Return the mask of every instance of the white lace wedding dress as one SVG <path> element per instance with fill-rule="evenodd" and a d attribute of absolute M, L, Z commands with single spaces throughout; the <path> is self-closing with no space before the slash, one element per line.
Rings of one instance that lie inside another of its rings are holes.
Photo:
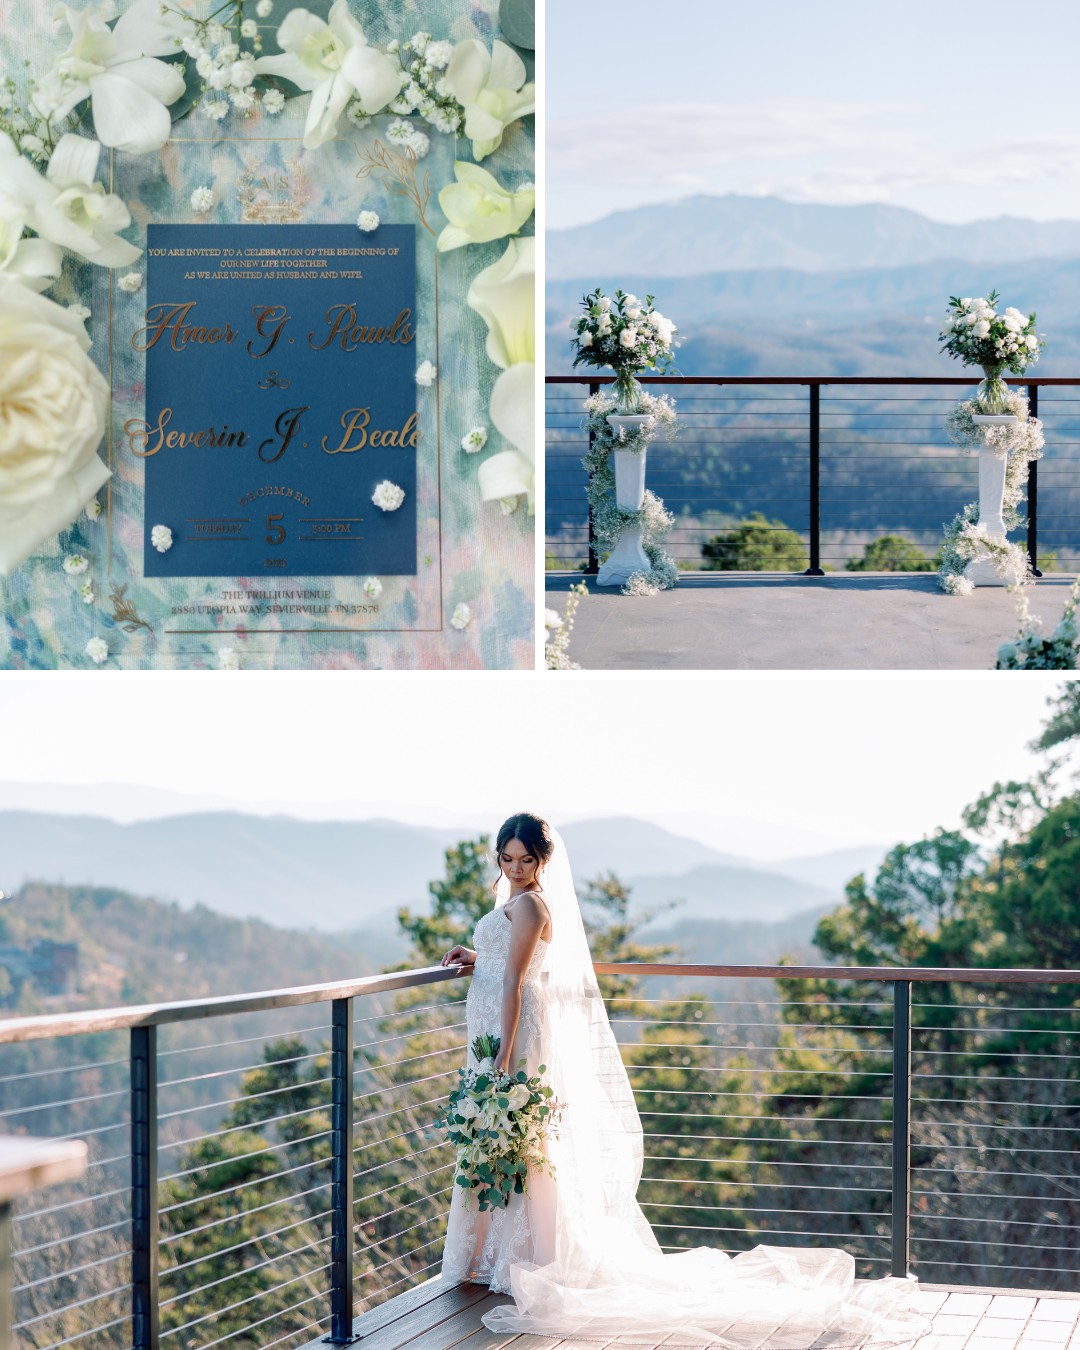
<path fill-rule="evenodd" d="M 513 1195 L 507 1208 L 480 1213 L 462 1188 L 454 1186 L 441 1273 L 447 1282 L 478 1281 L 514 1300 L 488 1310 L 481 1319 L 489 1330 L 505 1336 L 527 1333 L 609 1343 L 710 1347 L 717 1350 L 881 1350 L 912 1346 L 931 1326 L 917 1308 L 918 1285 L 911 1278 L 856 1279 L 854 1257 L 836 1248 L 759 1246 L 734 1256 L 707 1246 L 665 1255 L 635 1198 L 643 1163 L 643 1133 L 633 1094 L 599 991 L 564 845 L 557 835 L 555 852 L 543 874 L 543 895 L 550 917 L 551 942 L 540 942 L 526 972 L 515 1049 L 532 1073 L 545 1063 L 547 1078 L 564 1108 L 558 1137 L 547 1144 L 556 1177 L 530 1174 L 527 1195 Z M 466 1003 L 469 1046 L 480 1033 L 501 1035 L 503 977 L 510 946 L 511 922 L 503 910 L 509 888 L 501 886 L 496 907 L 477 922 L 472 943 L 478 954 Z"/>
<path fill-rule="evenodd" d="M 508 1207 L 479 1212 L 474 1195 L 455 1185 L 452 1198 L 442 1266 L 444 1280 L 481 1282 L 500 1292 L 511 1292 L 510 1267 L 526 1263 L 545 1266 L 554 1256 L 553 1236 L 555 1223 L 553 1182 L 543 1175 L 530 1177 L 527 1195 L 512 1195 Z M 501 904 L 480 919 L 473 933 L 473 947 L 478 952 L 466 1004 L 468 1053 L 467 1065 L 477 1067 L 471 1048 L 476 1037 L 486 1034 L 501 1035 L 503 976 L 510 945 L 512 925 Z M 515 1059 L 524 1058 L 527 1072 L 532 1076 L 544 1062 L 543 1045 L 545 1024 L 544 987 L 539 976 L 548 944 L 541 939 L 530 962 L 523 985 L 520 1020 L 514 1047 Z"/>

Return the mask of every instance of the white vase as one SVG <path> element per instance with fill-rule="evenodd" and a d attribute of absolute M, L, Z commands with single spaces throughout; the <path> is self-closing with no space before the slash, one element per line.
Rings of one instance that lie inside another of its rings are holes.
<path fill-rule="evenodd" d="M 624 527 L 611 553 L 599 570 L 596 583 L 601 586 L 623 586 L 635 572 L 650 572 L 651 563 L 642 546 L 643 527 L 639 524 Z M 645 485 L 646 451 L 616 450 L 612 452 L 615 477 L 616 504 L 623 510 L 638 511 L 642 508 Z M 649 418 L 639 415 L 610 414 L 607 420 L 616 428 L 624 425 L 631 432 L 641 426 Z"/>
<path fill-rule="evenodd" d="M 979 522 L 989 537 L 1002 541 L 1006 540 L 1006 530 L 1003 518 L 1003 501 L 1007 463 L 1006 456 L 1000 456 L 988 447 L 978 449 L 979 463 Z M 1000 573 L 992 557 L 986 555 L 972 560 L 965 570 L 965 575 L 977 586 L 1005 586 L 1017 583 L 1020 578 L 1012 572 Z M 974 418 L 978 423 L 1003 424 L 998 417 L 987 416 Z"/>

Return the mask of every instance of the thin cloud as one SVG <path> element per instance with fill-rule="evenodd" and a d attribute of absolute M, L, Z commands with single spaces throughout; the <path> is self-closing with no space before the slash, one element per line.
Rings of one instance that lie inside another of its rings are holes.
<path fill-rule="evenodd" d="M 749 102 L 658 105 L 615 117 L 607 113 L 549 122 L 548 162 L 551 179 L 560 188 L 599 181 L 615 186 L 649 185 L 651 196 L 703 190 L 739 191 L 752 195 L 774 194 L 797 200 L 848 203 L 897 200 L 926 189 L 990 191 L 1008 186 L 1075 185 L 1080 200 L 1080 137 L 1063 135 L 942 143 L 935 131 L 916 126 L 917 110 L 894 102 L 848 102 L 832 100 L 775 99 Z"/>

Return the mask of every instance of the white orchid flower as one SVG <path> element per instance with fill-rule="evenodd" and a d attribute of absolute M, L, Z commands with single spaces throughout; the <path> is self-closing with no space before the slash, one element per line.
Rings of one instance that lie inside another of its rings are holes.
<path fill-rule="evenodd" d="M 491 420 L 500 434 L 515 449 L 501 451 L 486 459 L 479 467 L 478 478 L 482 500 L 488 501 L 526 494 L 529 510 L 533 509 L 535 486 L 534 415 L 535 383 L 535 367 L 532 362 L 517 364 L 501 372 L 493 389 L 490 406 Z"/>
<path fill-rule="evenodd" d="M 484 318 L 488 328 L 486 351 L 493 363 L 505 369 L 523 362 L 535 362 L 534 303 L 535 271 L 535 237 L 511 238 L 502 256 L 496 263 L 483 270 L 474 278 L 467 295 L 467 303 Z"/>
<path fill-rule="evenodd" d="M 60 276 L 62 261 L 61 249 L 45 240 L 22 238 L 27 223 L 25 207 L 6 199 L 0 194 L 0 274 L 20 283 L 31 291 L 40 292 L 45 290 Z"/>
<path fill-rule="evenodd" d="M 302 7 L 289 11 L 278 30 L 277 39 L 285 55 L 260 57 L 255 63 L 257 73 L 279 75 L 313 94 L 305 125 L 304 146 L 315 148 L 335 138 L 339 117 L 354 94 L 358 95 L 368 115 L 380 112 L 400 91 L 401 68 L 388 56 L 369 44 L 360 23 L 350 14 L 346 0 L 335 0 L 326 22 Z"/>
<path fill-rule="evenodd" d="M 490 53 L 478 39 L 468 39 L 456 44 L 444 78 L 446 87 L 465 108 L 464 132 L 472 139 L 474 158 L 479 162 L 501 144 L 505 128 L 521 117 L 533 112 L 535 105 L 535 84 L 525 83 L 526 69 L 519 56 L 506 43 L 496 40 Z"/>
<path fill-rule="evenodd" d="M 43 177 L 18 152 L 10 138 L 0 132 L 0 198 L 7 194 L 8 200 L 24 209 L 26 224 L 46 241 L 68 249 L 95 264 L 112 268 L 128 265 L 141 255 L 141 249 L 119 237 L 118 231 L 131 224 L 131 217 L 121 198 L 109 192 L 94 178 L 101 148 L 97 142 L 68 133 L 60 138 Z"/>
<path fill-rule="evenodd" d="M 454 168 L 456 181 L 439 191 L 439 203 L 449 222 L 438 237 L 437 246 L 440 251 L 448 251 L 468 244 L 487 242 L 509 235 L 516 235 L 532 214 L 535 206 L 535 188 L 531 184 L 515 190 L 505 188 L 489 173 L 477 165 L 456 161 Z"/>
<path fill-rule="evenodd" d="M 90 98 L 95 131 L 101 144 L 138 155 L 161 149 L 169 137 L 172 122 L 167 107 L 183 95 L 186 85 L 178 67 L 155 58 L 179 51 L 181 18 L 170 11 L 162 12 L 161 0 L 137 0 L 110 29 L 105 20 L 106 7 L 91 5 L 81 12 L 61 3 L 54 15 L 68 25 L 73 39 L 40 83 L 33 98 L 36 110 L 54 122 L 64 117 L 78 104 Z"/>

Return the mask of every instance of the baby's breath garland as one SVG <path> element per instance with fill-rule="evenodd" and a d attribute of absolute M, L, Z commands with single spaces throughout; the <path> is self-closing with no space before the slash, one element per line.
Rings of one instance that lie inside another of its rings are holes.
<path fill-rule="evenodd" d="M 977 399 L 962 401 L 946 418 L 946 429 L 953 443 L 966 449 L 991 448 L 996 456 L 1006 460 L 1003 518 L 1007 529 L 1014 529 L 1021 523 L 1018 509 L 1023 498 L 1029 464 L 1040 457 L 1045 442 L 1041 420 L 1028 416 L 1027 396 L 1015 391 L 1007 391 L 1002 411 L 1017 418 L 1018 422 L 1011 425 L 988 426 L 976 424 L 972 418 L 982 410 Z M 1002 577 L 1016 577 L 1022 585 L 1032 578 L 1027 552 L 1019 544 L 989 536 L 979 522 L 978 503 L 968 503 L 946 528 L 938 575 L 940 587 L 949 594 L 966 595 L 975 588 L 965 569 L 977 557 L 988 556 Z"/>
<path fill-rule="evenodd" d="M 622 588 L 625 594 L 648 595 L 674 587 L 678 580 L 678 568 L 662 545 L 674 523 L 674 518 L 657 495 L 645 489 L 642 508 L 634 512 L 618 506 L 615 493 L 615 476 L 610 457 L 612 450 L 628 450 L 641 453 L 663 430 L 670 439 L 677 433 L 677 419 L 673 401 L 665 395 L 657 396 L 641 391 L 638 411 L 650 419 L 637 431 L 615 430 L 606 419 L 616 409 L 616 402 L 607 393 L 600 391 L 585 401 L 586 418 L 583 426 L 591 435 L 590 449 L 582 462 L 588 474 L 587 494 L 598 550 L 610 553 L 625 528 L 642 527 L 642 547 L 651 564 L 649 572 L 635 572 Z"/>

